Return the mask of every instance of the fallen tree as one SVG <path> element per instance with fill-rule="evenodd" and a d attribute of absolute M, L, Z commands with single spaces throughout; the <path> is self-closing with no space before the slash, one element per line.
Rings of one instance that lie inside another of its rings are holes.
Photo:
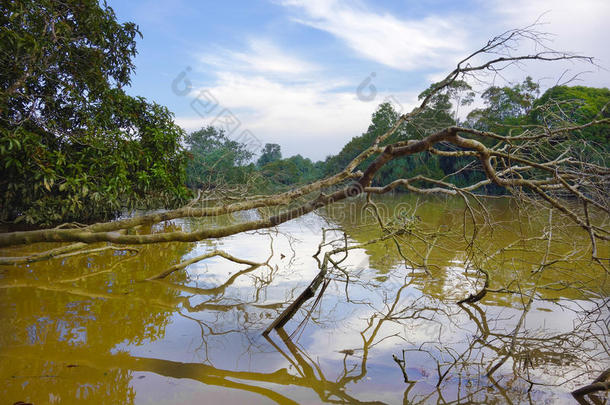
<path fill-rule="evenodd" d="M 512 50 L 525 40 L 542 44 L 539 35 L 530 28 L 509 31 L 490 40 L 487 44 L 459 62 L 454 70 L 433 86 L 417 108 L 399 118 L 391 129 L 376 139 L 374 143 L 364 150 L 341 171 L 332 176 L 283 193 L 208 203 L 204 198 L 179 209 L 90 225 L 68 225 L 56 228 L 0 233 L 0 247 L 45 242 L 108 243 L 133 245 L 175 241 L 187 242 L 211 238 L 219 238 L 243 232 L 272 227 L 336 202 L 364 194 L 383 194 L 399 188 L 422 194 L 439 193 L 459 196 L 469 201 L 476 200 L 475 192 L 490 184 L 502 187 L 519 197 L 536 196 L 555 209 L 559 210 L 590 234 L 595 258 L 597 241 L 610 239 L 610 231 L 590 221 L 591 209 L 609 213 L 607 194 L 609 169 L 604 165 L 588 161 L 586 156 L 579 156 L 572 143 L 563 141 L 571 134 L 592 126 L 609 125 L 610 119 L 599 117 L 585 124 L 576 125 L 564 117 L 548 116 L 548 125 L 534 125 L 512 128 L 509 135 L 459 126 L 440 128 L 425 128 L 424 136 L 419 139 L 405 139 L 389 144 L 384 143 L 403 125 L 416 122 L 425 112 L 433 98 L 448 90 L 456 81 L 475 77 L 484 72 L 498 73 L 512 65 L 532 61 L 558 61 L 573 60 L 593 63 L 592 58 L 545 49 L 535 54 L 513 55 Z M 371 187 L 374 177 L 383 166 L 394 160 L 417 154 L 434 154 L 452 158 L 471 158 L 469 165 L 484 171 L 487 180 L 459 187 L 448 181 L 422 176 L 397 179 L 383 186 Z M 277 209 L 275 213 L 253 220 L 189 232 L 175 231 L 140 235 L 126 231 L 138 226 L 147 225 L 184 217 L 215 217 L 263 207 Z M 355 169 L 368 158 L 374 158 L 363 171 Z M 569 203 L 568 199 L 581 202 L 580 209 Z"/>

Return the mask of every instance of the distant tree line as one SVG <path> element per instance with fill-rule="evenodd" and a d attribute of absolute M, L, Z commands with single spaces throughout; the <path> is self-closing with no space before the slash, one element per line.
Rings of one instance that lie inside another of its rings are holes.
<path fill-rule="evenodd" d="M 580 125 L 596 118 L 610 118 L 610 90 L 604 88 L 556 86 L 549 89 L 540 97 L 540 86 L 528 76 L 522 83 L 503 87 L 491 86 L 481 94 L 484 106 L 473 110 L 461 121 L 455 114 L 456 109 L 473 103 L 475 94 L 469 85 L 460 81 L 454 83 L 447 91 L 435 95 L 426 110 L 421 113 L 416 121 L 404 124 L 381 146 L 403 140 L 418 139 L 447 126 L 458 125 L 508 136 L 522 136 L 529 126 L 542 126 L 551 129 L 554 125 L 568 120 Z M 326 177 L 340 171 L 363 150 L 370 146 L 378 136 L 392 128 L 400 116 L 391 103 L 381 103 L 373 114 L 371 122 L 366 132 L 351 139 L 338 154 L 328 156 L 325 160 L 314 162 L 299 155 L 283 159 L 279 144 L 265 144 L 255 164 L 252 160 L 253 153 L 247 150 L 245 145 L 229 140 L 221 129 L 206 127 L 187 136 L 187 149 L 191 158 L 187 164 L 187 185 L 191 188 L 210 188 L 230 184 L 242 184 L 248 179 L 256 179 L 268 188 L 298 185 Z M 414 176 L 420 174 L 428 177 L 447 180 L 460 187 L 486 178 L 477 160 L 467 157 L 447 157 L 432 153 L 396 159 L 384 166 L 375 178 L 373 185 L 386 184 L 394 179 Z M 584 153 L 602 156 L 610 147 L 610 135 L 602 125 L 588 127 L 574 133 L 561 142 L 571 142 L 574 148 Z M 486 187 L 486 193 L 504 193 L 503 189 L 491 184 Z M 371 158 L 361 163 L 362 169 L 371 163 Z M 428 95 L 426 90 L 420 95 L 420 99 Z M 481 139 L 486 145 L 491 142 L 487 139 Z M 448 145 L 441 145 L 439 149 L 448 148 Z M 550 108 L 548 101 L 553 100 Z"/>

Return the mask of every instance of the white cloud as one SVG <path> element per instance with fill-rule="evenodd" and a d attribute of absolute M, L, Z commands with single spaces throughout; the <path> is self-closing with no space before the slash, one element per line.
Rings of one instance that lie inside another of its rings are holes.
<path fill-rule="evenodd" d="M 585 0 L 578 2 L 559 0 L 516 0 L 509 2 L 502 0 L 479 0 L 479 6 L 473 11 L 473 17 L 486 22 L 482 24 L 475 24 L 469 27 L 470 38 L 477 38 L 476 42 L 469 44 L 469 50 L 475 50 L 484 44 L 486 40 L 507 30 L 529 26 L 538 20 L 539 24 L 534 29 L 546 38 L 543 42 L 545 46 L 558 51 L 593 57 L 602 68 L 588 64 L 583 61 L 527 62 L 502 71 L 500 76 L 491 75 L 487 77 L 492 79 L 496 85 L 505 85 L 506 81 L 519 82 L 529 75 L 533 77 L 545 89 L 557 84 L 563 84 L 572 77 L 577 76 L 578 80 L 569 84 L 607 87 L 610 82 L 610 48 L 606 45 L 610 30 L 606 23 L 610 15 L 610 3 L 605 0 Z M 542 48 L 533 42 L 522 41 L 513 51 L 514 54 L 526 54 L 540 51 Z"/>
<path fill-rule="evenodd" d="M 204 89 L 217 100 L 219 106 L 204 117 L 196 116 L 194 109 L 192 114 L 177 117 L 176 122 L 189 132 L 212 123 L 219 112 L 227 108 L 242 123 L 232 136 L 237 136 L 245 129 L 249 130 L 263 143 L 280 143 L 284 156 L 290 156 L 298 153 L 314 159 L 322 159 L 332 153 L 337 153 L 348 140 L 366 130 L 372 113 L 382 99 L 379 94 L 373 102 L 364 102 L 358 99 L 355 84 L 340 78 L 328 78 L 329 74 L 316 64 L 304 60 L 297 55 L 288 53 L 268 39 L 249 39 L 246 52 L 223 49 L 197 56 L 202 64 L 201 70 L 214 71 L 215 79 L 211 85 L 196 89 L 187 97 L 192 100 Z"/>
<path fill-rule="evenodd" d="M 211 54 L 204 54 L 199 57 L 200 62 L 217 68 L 273 74 L 297 75 L 317 70 L 320 68 L 312 63 L 301 59 L 293 55 L 288 54 L 279 48 L 271 41 L 257 38 L 248 40 L 248 50 L 244 52 L 225 50 L 219 50 L 215 53 Z"/>
<path fill-rule="evenodd" d="M 479 7 L 461 12 L 452 12 L 441 15 L 432 11 L 428 17 L 416 19 L 401 19 L 388 13 L 371 11 L 363 2 L 349 2 L 342 0 L 278 0 L 279 4 L 296 12 L 293 19 L 300 23 L 329 33 L 340 39 L 353 51 L 362 57 L 399 70 L 450 70 L 457 59 L 480 47 L 490 38 L 505 30 L 523 27 L 532 24 L 539 16 L 544 24 L 536 28 L 552 34 L 549 46 L 560 51 L 567 51 L 594 57 L 602 68 L 610 69 L 610 49 L 607 45 L 610 30 L 607 21 L 610 16 L 610 3 L 606 0 L 585 0 L 578 2 L 563 0 L 517 0 L 510 2 L 502 0 L 479 0 Z M 599 86 L 608 86 L 610 74 L 602 69 L 581 63 L 566 62 L 562 63 L 530 63 L 505 72 L 508 80 L 520 80 L 529 74 L 541 80 L 545 88 L 556 84 L 565 71 L 562 81 L 584 71 L 590 72 L 583 76 L 584 82 L 575 84 Z M 527 44 L 521 51 L 531 51 L 531 44 Z"/>
<path fill-rule="evenodd" d="M 341 39 L 353 50 L 361 56 L 393 68 L 403 70 L 410 70 L 434 67 L 446 67 L 459 54 L 463 53 L 466 40 L 466 32 L 463 21 L 447 16 L 431 16 L 418 20 L 401 20 L 387 13 L 381 14 L 367 10 L 364 6 L 337 0 L 282 0 L 280 4 L 301 10 L 304 15 L 294 19 L 301 23 L 328 32 Z"/>
<path fill-rule="evenodd" d="M 503 19 L 505 24 L 512 25 L 513 28 L 530 24 L 539 17 L 542 24 L 540 29 L 554 34 L 558 45 L 572 45 L 570 50 L 582 52 L 588 48 L 595 51 L 610 54 L 610 50 L 607 46 L 607 40 L 610 30 L 607 25 L 607 21 L 610 14 L 610 2 L 603 0 L 582 0 L 578 2 L 559 0 L 515 0 L 511 2 L 496 0 L 491 5 L 498 16 Z"/>
<path fill-rule="evenodd" d="M 345 85 L 342 81 L 315 80 L 302 83 L 285 83 L 260 76 L 251 76 L 234 72 L 219 72 L 216 83 L 206 89 L 216 98 L 221 106 L 232 111 L 242 123 L 237 132 L 248 128 L 262 143 L 280 143 L 284 156 L 290 156 L 298 153 L 313 159 L 322 159 L 329 154 L 338 152 L 347 141 L 365 131 L 370 123 L 371 115 L 387 95 L 379 93 L 373 100 L 366 102 L 359 100 L 355 91 L 337 91 L 338 86 Z M 197 129 L 212 122 L 215 116 L 221 108 L 214 110 L 209 118 L 201 118 L 193 116 L 177 117 L 176 122 L 187 130 Z M 406 100 L 416 100 L 415 94 L 402 93 L 392 95 L 402 103 Z M 402 104 L 405 110 L 411 109 L 410 105 Z"/>
<path fill-rule="evenodd" d="M 610 2 L 603 0 L 584 0 L 577 2 L 562 0 L 517 0 L 510 2 L 497 0 L 488 4 L 494 9 L 495 17 L 507 27 L 514 28 L 531 24 L 536 18 L 541 17 L 542 24 L 538 29 L 552 34 L 551 41 L 547 44 L 556 50 L 572 52 L 582 55 L 595 57 L 599 65 L 606 69 L 610 69 L 610 48 L 607 43 L 610 33 L 610 29 L 607 22 L 610 17 Z M 599 86 L 608 86 L 610 82 L 610 76 L 608 72 L 583 63 L 540 63 L 528 69 L 528 73 L 538 78 L 548 77 L 547 86 L 554 85 L 564 70 L 570 70 L 563 79 L 568 78 L 577 73 L 587 71 L 592 72 L 583 76 L 585 82 L 580 84 Z"/>

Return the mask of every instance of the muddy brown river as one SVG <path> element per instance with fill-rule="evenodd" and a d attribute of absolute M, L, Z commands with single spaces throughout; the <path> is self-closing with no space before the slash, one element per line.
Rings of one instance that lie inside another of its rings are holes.
<path fill-rule="evenodd" d="M 333 255 L 338 268 L 330 267 L 324 283 L 283 329 L 263 337 L 262 332 L 306 288 L 320 269 L 314 256 L 322 240 L 322 228 L 328 229 L 319 258 L 329 249 L 361 244 L 385 235 L 364 200 L 325 209 L 264 232 L 242 234 L 217 240 L 120 248 L 0 268 L 0 403 L 65 404 L 181 404 L 460 403 L 575 403 L 569 392 L 589 383 L 610 365 L 609 316 L 610 281 L 603 267 L 591 260 L 591 244 L 587 234 L 561 216 L 534 204 L 519 206 L 506 199 L 486 199 L 487 211 L 476 205 L 476 233 L 469 213 L 461 199 L 419 199 L 405 195 L 376 199 L 386 226 L 403 226 L 408 230 L 399 236 Z M 159 280 L 146 280 L 180 262 L 216 249 L 263 266 L 239 264 L 218 256 L 196 262 Z M 160 228 L 192 229 L 214 225 L 203 219 L 187 219 L 153 226 L 137 232 L 154 232 Z M 50 244 L 0 250 L 2 257 L 23 255 L 59 246 Z M 480 301 L 457 303 L 482 290 L 486 272 L 489 276 L 488 291 Z M 610 247 L 600 244 L 597 256 L 608 259 Z M 222 221 L 240 220 L 237 215 Z M 254 218 L 257 212 L 241 214 Z"/>

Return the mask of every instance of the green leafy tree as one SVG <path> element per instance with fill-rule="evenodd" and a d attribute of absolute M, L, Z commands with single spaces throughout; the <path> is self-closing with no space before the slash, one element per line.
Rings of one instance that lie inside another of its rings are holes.
<path fill-rule="evenodd" d="M 190 134 L 185 138 L 190 158 L 187 165 L 187 185 L 192 188 L 201 188 L 205 189 L 214 188 L 223 183 L 232 184 L 246 183 L 248 173 L 252 172 L 253 168 L 246 165 L 254 155 L 248 150 L 246 145 L 228 138 L 225 134 L 224 130 L 209 126 Z"/>
<path fill-rule="evenodd" d="M 321 177 L 321 165 L 317 163 L 315 165 L 309 158 L 304 158 L 299 154 L 289 158 L 276 160 L 267 164 L 260 169 L 262 175 L 272 183 L 283 185 L 291 185 L 302 184 L 313 181 Z"/>
<path fill-rule="evenodd" d="M 3 202 L 0 211 L 0 221 L 21 221 L 41 225 L 73 221 L 85 222 L 113 217 L 123 209 L 164 205 L 169 206 L 183 202 L 188 196 L 188 190 L 184 187 L 186 159 L 181 147 L 183 132 L 173 121 L 173 116 L 166 108 L 139 97 L 128 96 L 122 88 L 129 85 L 134 66 L 132 60 L 136 53 L 136 37 L 140 34 L 135 23 L 118 23 L 113 10 L 105 4 L 101 5 L 95 0 L 18 0 L 0 3 L 0 162 L 4 174 L 0 180 L 0 193 Z"/>
<path fill-rule="evenodd" d="M 379 105 L 377 109 L 372 115 L 371 123 L 366 132 L 359 136 L 353 137 L 342 149 L 337 155 L 327 157 L 325 161 L 324 175 L 329 175 L 337 172 L 341 170 L 363 150 L 370 146 L 376 138 L 389 130 L 394 124 L 399 116 L 393 107 L 391 103 L 386 102 Z M 401 127 L 397 132 L 389 141 L 395 140 L 405 136 L 405 128 Z M 360 167 L 365 167 L 370 161 L 360 164 Z"/>
<path fill-rule="evenodd" d="M 528 127 L 521 125 L 527 125 L 545 128 L 551 130 L 561 127 L 583 124 L 596 119 L 610 118 L 610 112 L 607 107 L 610 103 L 610 90 L 603 88 L 556 86 L 549 89 L 539 98 L 539 85 L 528 76 L 522 83 L 509 87 L 490 87 L 483 94 L 485 108 L 473 110 L 468 117 L 468 124 L 474 128 L 493 132 L 507 136 L 521 135 Z M 602 165 L 604 159 L 599 152 L 610 149 L 610 136 L 604 125 L 592 125 L 577 131 L 567 131 L 554 135 L 553 138 L 537 144 L 535 148 L 530 150 L 524 145 L 532 157 L 549 159 L 559 157 L 559 150 L 569 149 L 575 158 L 580 154 L 587 155 L 594 162 Z M 480 140 L 489 146 L 494 142 L 490 139 Z M 562 149 L 557 147 L 557 143 L 563 143 Z M 461 163 L 457 160 L 453 160 L 454 164 Z"/>
<path fill-rule="evenodd" d="M 282 158 L 280 147 L 278 144 L 266 143 L 260 156 L 256 164 L 260 167 L 264 166 L 269 163 L 273 162 Z"/>
<path fill-rule="evenodd" d="M 434 92 L 428 104 L 418 116 L 406 125 L 407 136 L 412 139 L 419 139 L 431 134 L 443 128 L 458 124 L 457 116 L 457 109 L 462 106 L 466 106 L 472 103 L 474 99 L 474 93 L 470 85 L 463 81 L 457 80 L 440 92 Z M 408 176 L 421 175 L 439 179 L 446 175 L 453 173 L 463 166 L 460 165 L 467 163 L 458 159 L 430 154 L 425 154 L 418 156 L 409 156 L 401 162 L 397 160 L 387 167 L 382 181 L 388 182 L 392 178 Z M 422 100 L 429 96 L 438 84 L 434 83 L 417 97 Z M 442 150 L 452 150 L 457 148 L 453 145 L 440 143 L 436 148 Z M 459 177 L 467 176 L 467 172 L 462 172 Z M 455 182 L 461 180 L 454 177 Z"/>
<path fill-rule="evenodd" d="M 439 83 L 434 83 L 427 89 L 417 96 L 419 100 L 423 100 L 433 93 L 428 104 L 420 114 L 409 125 L 407 130 L 412 137 L 422 137 L 439 129 L 447 126 L 454 125 L 458 122 L 456 117 L 457 109 L 461 106 L 466 106 L 471 104 L 474 100 L 475 94 L 469 84 L 464 81 L 456 80 L 440 92 L 432 92 Z"/>
<path fill-rule="evenodd" d="M 532 109 L 540 91 L 539 85 L 528 76 L 523 82 L 510 87 L 506 86 L 502 87 L 492 86 L 483 92 L 482 97 L 485 103 L 486 107 L 481 109 L 476 109 L 470 112 L 468 119 L 472 126 L 478 129 L 490 131 L 495 131 L 502 134 L 508 133 L 508 128 L 504 125 L 518 125 L 523 123 L 523 119 Z"/>
<path fill-rule="evenodd" d="M 294 162 L 297 168 L 299 177 L 297 182 L 302 183 L 313 181 L 321 177 L 322 173 L 320 169 L 322 162 L 318 162 L 314 163 L 309 158 L 305 158 L 298 154 L 287 159 Z"/>
<path fill-rule="evenodd" d="M 596 88 L 581 86 L 556 86 L 547 90 L 534 104 L 534 108 L 530 115 L 531 122 L 551 127 L 555 127 L 567 121 L 577 124 L 583 124 L 597 119 L 610 118 L 610 88 Z M 575 133 L 579 138 L 606 148 L 610 148 L 610 134 L 604 125 L 592 125 Z"/>
<path fill-rule="evenodd" d="M 433 95 L 427 107 L 411 122 L 402 125 L 389 137 L 384 141 L 383 145 L 403 140 L 421 138 L 444 127 L 456 124 L 454 116 L 454 104 L 466 105 L 472 102 L 474 96 L 469 85 L 462 81 L 456 81 L 444 91 Z M 385 102 L 379 105 L 378 109 L 373 113 L 371 123 L 365 133 L 360 136 L 352 138 L 337 155 L 328 157 L 325 162 L 324 174 L 329 175 L 341 170 L 363 150 L 370 146 L 376 138 L 390 130 L 395 124 L 399 118 L 399 114 L 390 103 Z M 432 177 L 442 177 L 443 173 L 441 166 L 442 159 L 435 155 L 426 154 L 421 156 L 409 156 L 389 162 L 379 172 L 373 182 L 374 185 L 385 184 L 392 179 L 401 178 L 420 174 Z M 429 89 L 421 93 L 418 98 L 422 99 L 428 96 L 434 87 L 432 84 Z M 360 164 L 359 169 L 366 167 L 372 162 L 372 157 Z M 448 166 L 445 170 L 452 170 Z"/>
<path fill-rule="evenodd" d="M 287 159 L 280 159 L 268 163 L 260 169 L 263 176 L 272 183 L 278 185 L 291 185 L 299 183 L 299 169 L 293 160 Z"/>

